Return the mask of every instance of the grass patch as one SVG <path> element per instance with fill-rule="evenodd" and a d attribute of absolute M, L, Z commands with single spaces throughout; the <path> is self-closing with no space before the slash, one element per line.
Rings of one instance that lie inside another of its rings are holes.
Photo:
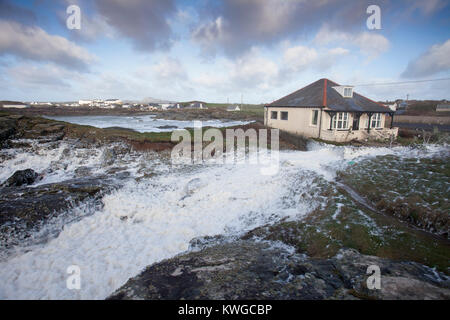
<path fill-rule="evenodd" d="M 328 195 L 327 204 L 315 210 L 303 219 L 292 221 L 283 221 L 273 225 L 259 228 L 250 232 L 247 236 L 256 236 L 267 240 L 280 241 L 296 248 L 297 252 L 306 254 L 314 258 L 329 258 L 336 255 L 340 248 L 353 248 L 364 254 L 377 256 L 394 260 L 405 261 L 415 261 L 437 269 L 450 275 L 450 246 L 449 241 L 419 230 L 412 229 L 394 217 L 380 214 L 367 210 L 356 203 L 344 192 L 330 184 L 327 191 L 323 193 Z"/>
<path fill-rule="evenodd" d="M 357 186 L 358 192 L 367 199 L 379 210 L 411 223 L 423 229 L 448 238 L 449 234 L 450 214 L 450 202 L 448 198 L 448 191 L 450 187 L 450 157 L 445 156 L 433 158 L 407 159 L 389 155 L 366 160 L 348 168 L 344 171 L 337 174 L 348 186 Z"/>

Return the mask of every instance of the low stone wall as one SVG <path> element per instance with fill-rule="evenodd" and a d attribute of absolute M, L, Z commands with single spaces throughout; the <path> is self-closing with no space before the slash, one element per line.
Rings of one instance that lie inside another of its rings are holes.
<path fill-rule="evenodd" d="M 394 118 L 394 122 L 405 123 L 418 123 L 431 124 L 450 125 L 450 116 L 448 117 L 426 116 L 419 116 L 399 115 L 395 115 Z"/>
<path fill-rule="evenodd" d="M 368 139 L 377 140 L 389 140 L 393 135 L 395 139 L 398 135 L 398 127 L 393 127 L 392 129 L 388 128 L 378 129 L 372 129 L 368 132 L 367 129 L 363 129 L 352 131 L 344 130 L 346 131 L 336 131 L 332 130 L 322 131 L 321 139 L 326 140 L 337 142 L 346 142 L 354 140 L 364 140 Z"/>

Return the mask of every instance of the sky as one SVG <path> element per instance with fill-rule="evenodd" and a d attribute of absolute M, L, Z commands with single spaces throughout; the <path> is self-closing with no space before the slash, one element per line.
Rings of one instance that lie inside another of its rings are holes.
<path fill-rule="evenodd" d="M 269 103 L 322 78 L 327 78 L 343 85 L 354 85 L 357 92 L 379 101 L 402 99 L 450 99 L 450 81 L 414 82 L 410 81 L 450 78 L 450 0 L 217 0 L 32 0 L 24 1 L 0 0 L 0 100 L 33 101 L 76 101 L 80 99 L 96 99 L 117 98 L 125 100 L 139 100 L 149 97 L 174 101 L 240 102 L 242 97 L 244 103 Z M 74 4 L 80 9 L 80 29 L 69 29 L 66 23 L 75 21 L 73 11 L 66 10 Z M 375 20 L 374 11 L 367 11 L 372 4 L 379 7 L 379 19 Z M 369 28 L 366 23 L 380 21 L 379 28 Z M 407 82 L 402 84 L 363 86 L 367 84 Z"/>

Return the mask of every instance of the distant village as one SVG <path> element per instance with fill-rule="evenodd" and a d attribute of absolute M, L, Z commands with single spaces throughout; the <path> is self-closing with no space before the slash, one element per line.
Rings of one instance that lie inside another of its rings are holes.
<path fill-rule="evenodd" d="M 207 104 L 204 102 L 199 101 L 181 102 L 180 103 L 176 102 L 163 101 L 159 102 L 150 102 L 146 103 L 142 102 L 133 102 L 123 101 L 120 99 L 107 99 L 105 100 L 99 99 L 93 100 L 80 100 L 77 102 L 66 102 L 60 103 L 52 102 L 48 102 L 10 103 L 3 103 L 3 108 L 17 108 L 21 109 L 26 108 L 48 106 L 74 108 L 91 108 L 114 109 L 118 108 L 129 109 L 140 111 L 156 111 L 176 109 L 208 109 Z M 240 111 L 241 107 L 238 105 L 229 105 L 226 111 Z"/>

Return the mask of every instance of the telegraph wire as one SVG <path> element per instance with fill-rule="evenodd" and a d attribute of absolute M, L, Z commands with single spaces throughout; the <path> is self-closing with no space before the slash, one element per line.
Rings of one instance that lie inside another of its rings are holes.
<path fill-rule="evenodd" d="M 433 79 L 419 80 L 415 80 L 398 82 L 394 82 L 378 83 L 361 84 L 353 85 L 356 87 L 368 86 L 395 85 L 405 84 L 416 83 L 431 82 L 442 81 L 446 81 L 450 80 L 450 78 L 439 78 L 437 79 Z"/>

